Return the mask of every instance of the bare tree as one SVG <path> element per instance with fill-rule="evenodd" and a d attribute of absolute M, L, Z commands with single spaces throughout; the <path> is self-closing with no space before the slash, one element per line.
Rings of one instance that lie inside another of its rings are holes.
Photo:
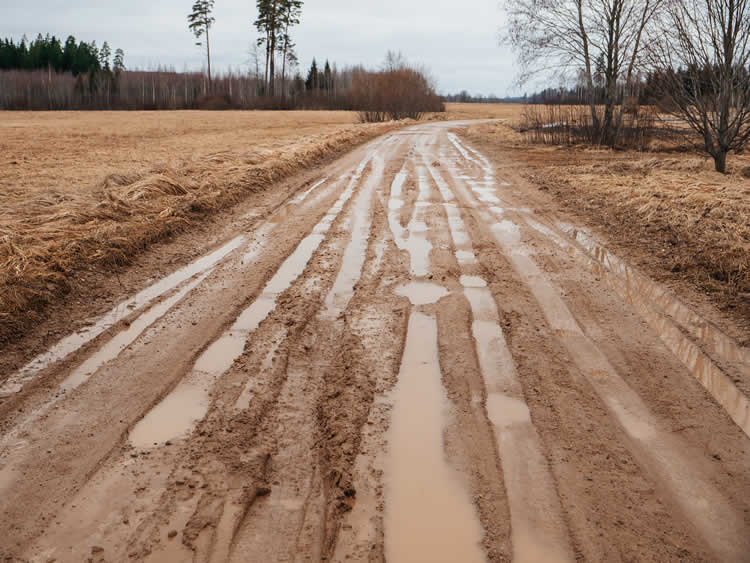
<path fill-rule="evenodd" d="M 601 144 L 615 145 L 621 128 L 624 109 L 624 88 L 618 88 L 619 84 L 629 85 L 638 69 L 642 56 L 646 30 L 665 0 L 503 0 L 510 20 L 504 40 L 509 42 L 517 54 L 519 65 L 524 69 L 519 79 L 522 84 L 541 74 L 565 78 L 576 75 L 583 80 L 594 130 Z M 603 87 L 596 88 L 597 74 Z M 603 101 L 603 111 L 599 110 L 599 101 Z"/>
<path fill-rule="evenodd" d="M 750 138 L 750 77 L 747 70 L 750 65 L 750 0 L 672 0 L 664 14 L 662 29 L 652 51 L 654 61 L 658 69 L 658 80 L 665 107 L 669 112 L 684 119 L 691 128 L 700 135 L 706 152 L 713 157 L 716 171 L 726 173 L 728 152 L 742 150 Z"/>

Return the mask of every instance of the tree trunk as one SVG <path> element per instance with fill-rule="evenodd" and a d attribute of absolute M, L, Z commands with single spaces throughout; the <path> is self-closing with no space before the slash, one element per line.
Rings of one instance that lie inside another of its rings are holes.
<path fill-rule="evenodd" d="M 713 156 L 714 157 L 715 169 L 718 173 L 726 174 L 727 151 L 720 148 L 715 153 Z"/>
<path fill-rule="evenodd" d="M 206 28 L 206 40 L 207 52 L 208 74 L 209 90 L 211 90 L 212 79 L 211 74 L 211 64 L 210 47 L 209 30 L 209 26 L 207 23 Z"/>
<path fill-rule="evenodd" d="M 268 23 L 270 30 L 271 37 L 270 40 L 270 75 L 269 92 L 272 97 L 275 95 L 275 57 L 277 33 L 278 19 L 277 8 L 278 0 L 273 0 L 272 11 Z"/>

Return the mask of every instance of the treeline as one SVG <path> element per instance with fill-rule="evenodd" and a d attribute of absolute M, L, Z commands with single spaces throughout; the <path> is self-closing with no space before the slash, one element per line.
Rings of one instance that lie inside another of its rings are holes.
<path fill-rule="evenodd" d="M 340 68 L 327 62 L 321 71 L 315 61 L 305 78 L 297 71 L 292 79 L 282 78 L 281 72 L 274 78 L 276 95 L 270 96 L 263 73 L 240 73 L 229 71 L 213 77 L 211 83 L 203 72 L 180 73 L 167 68 L 154 71 L 121 70 L 74 76 L 71 72 L 25 71 L 0 71 L 0 109 L 15 110 L 166 110 L 189 109 L 323 109 L 360 111 L 363 119 L 399 119 L 403 117 L 417 118 L 424 112 L 443 111 L 444 107 L 427 73 L 392 55 L 390 66 L 386 65 L 382 70 L 369 70 L 361 66 Z"/>
<path fill-rule="evenodd" d="M 443 95 L 441 99 L 445 102 L 454 103 L 504 103 L 524 103 L 526 98 L 520 97 L 499 97 L 493 94 L 485 96 L 479 95 L 471 95 L 468 91 L 464 90 L 456 94 L 451 94 Z"/>
<path fill-rule="evenodd" d="M 44 70 L 58 72 L 69 72 L 74 76 L 86 73 L 94 73 L 106 70 L 124 70 L 124 53 L 121 49 L 117 49 L 114 54 L 114 60 L 111 66 L 112 50 L 105 41 L 101 49 L 97 48 L 95 41 L 88 43 L 83 41 L 77 42 L 73 36 L 69 36 L 63 45 L 61 40 L 54 36 L 39 34 L 35 40 L 28 42 L 24 36 L 18 44 L 11 38 L 0 39 L 0 70 Z"/>

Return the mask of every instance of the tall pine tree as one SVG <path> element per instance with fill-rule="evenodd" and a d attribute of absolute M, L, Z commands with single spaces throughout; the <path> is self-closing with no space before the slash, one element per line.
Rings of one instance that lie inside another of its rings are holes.
<path fill-rule="evenodd" d="M 214 7 L 215 0 L 196 0 L 192 7 L 192 11 L 188 16 L 188 26 L 197 39 L 196 46 L 202 46 L 201 36 L 205 35 L 206 52 L 207 58 L 209 87 L 212 81 L 211 74 L 211 66 L 210 43 L 209 31 L 215 20 L 212 14 Z"/>
<path fill-rule="evenodd" d="M 268 94 L 272 96 L 275 94 L 275 58 L 277 51 L 286 52 L 290 45 L 289 34 L 289 28 L 298 23 L 301 15 L 302 0 L 257 0 L 258 16 L 254 24 L 261 36 L 258 40 L 258 46 L 264 46 L 266 51 L 266 65 L 265 80 Z"/>

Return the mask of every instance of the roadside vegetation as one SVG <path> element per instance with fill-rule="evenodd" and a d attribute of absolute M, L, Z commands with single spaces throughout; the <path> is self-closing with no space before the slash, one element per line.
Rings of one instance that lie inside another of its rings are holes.
<path fill-rule="evenodd" d="M 393 128 L 395 124 L 357 124 L 354 112 L 311 112 L 45 112 L 41 113 L 7 112 L 0 116 L 0 165 L 5 172 L 0 179 L 3 203 L 0 219 L 0 344 L 16 337 L 44 315 L 46 305 L 85 283 L 80 276 L 87 271 L 116 272 L 152 245 L 185 230 L 254 193 Z"/>
<path fill-rule="evenodd" d="M 668 132 L 682 137 L 711 156 L 717 172 L 727 173 L 727 155 L 741 153 L 750 137 L 750 0 L 565 0 L 558 2 L 540 3 L 533 0 L 506 0 L 505 5 L 509 18 L 506 39 L 515 49 L 523 73 L 520 77 L 521 84 L 544 75 L 568 84 L 567 90 L 587 112 L 577 110 L 547 111 L 548 119 L 538 112 L 530 116 L 527 126 L 537 130 L 537 139 L 545 142 L 568 138 L 592 145 L 614 148 L 633 146 L 643 148 L 649 141 L 645 136 L 665 135 L 665 127 L 653 127 L 657 116 L 670 116 L 679 123 Z"/>

